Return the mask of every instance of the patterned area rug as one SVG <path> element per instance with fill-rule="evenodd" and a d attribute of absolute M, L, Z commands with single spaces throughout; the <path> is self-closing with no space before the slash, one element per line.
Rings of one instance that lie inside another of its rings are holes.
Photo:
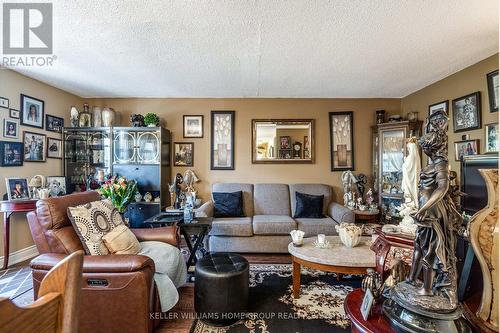
<path fill-rule="evenodd" d="M 0 272 L 0 297 L 9 298 L 19 306 L 27 305 L 33 302 L 34 297 L 33 295 L 32 276 L 30 267 L 16 267 L 1 271 Z"/>
<path fill-rule="evenodd" d="M 288 264 L 251 264 L 250 269 L 250 283 L 248 313 L 247 318 L 229 327 L 214 327 L 200 320 L 195 320 L 191 329 L 190 333 L 266 333 L 289 332 L 349 332 L 350 322 L 343 309 L 343 303 L 347 294 L 355 288 L 360 287 L 361 277 L 345 275 L 340 283 L 336 280 L 336 274 L 303 268 L 302 273 L 300 298 L 294 299 L 292 293 L 292 266 Z"/>

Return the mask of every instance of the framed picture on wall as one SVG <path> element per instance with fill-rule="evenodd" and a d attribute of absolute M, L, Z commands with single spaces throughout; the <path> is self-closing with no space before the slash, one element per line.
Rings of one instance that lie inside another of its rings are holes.
<path fill-rule="evenodd" d="M 428 114 L 429 116 L 436 112 L 440 110 L 443 110 L 446 114 L 447 115 L 449 114 L 448 110 L 449 106 L 449 101 L 448 100 L 440 102 L 439 102 L 428 106 Z"/>
<path fill-rule="evenodd" d="M 203 115 L 184 115 L 183 118 L 183 137 L 186 138 L 203 138 L 203 119 L 204 119 Z"/>
<path fill-rule="evenodd" d="M 477 139 L 472 139 L 474 140 L 469 140 L 459 141 L 455 142 L 455 160 L 457 161 L 461 161 L 463 156 L 475 155 L 479 154 L 479 140 Z"/>
<path fill-rule="evenodd" d="M 497 123 L 493 123 L 485 125 L 485 153 L 498 153 L 499 149 L 498 148 L 499 143 L 498 142 L 498 121 Z"/>
<path fill-rule="evenodd" d="M 50 115 L 47 114 L 45 119 L 46 125 L 46 130 L 48 131 L 61 133 L 64 126 L 64 120 L 63 118 Z"/>
<path fill-rule="evenodd" d="M 474 93 L 454 99 L 452 102 L 453 119 L 454 129 L 454 133 L 465 131 L 481 128 L 481 102 L 480 91 Z"/>
<path fill-rule="evenodd" d="M 211 111 L 211 170 L 234 170 L 235 166 L 234 155 L 235 157 L 234 146 L 235 113 L 236 111 Z"/>
<path fill-rule="evenodd" d="M 40 100 L 36 98 L 21 94 L 21 99 L 20 103 L 21 107 L 21 124 L 24 125 L 43 129 L 44 113 L 44 101 Z"/>
<path fill-rule="evenodd" d="M 5 108 L 9 108 L 9 99 L 8 99 L 4 97 L 0 97 L 0 107 Z"/>
<path fill-rule="evenodd" d="M 54 138 L 48 137 L 47 138 L 47 157 L 49 158 L 53 158 L 62 159 L 62 140 Z M 101 151 L 95 150 L 93 151 L 95 152 L 99 152 Z"/>
<path fill-rule="evenodd" d="M 25 131 L 23 133 L 24 157 L 24 161 L 29 162 L 45 162 L 46 160 L 45 155 L 46 157 L 46 136 L 43 134 Z"/>
<path fill-rule="evenodd" d="M 192 167 L 194 164 L 194 143 L 190 142 L 174 142 L 174 166 L 187 166 Z"/>
<path fill-rule="evenodd" d="M 0 166 L 4 167 L 19 166 L 23 166 L 23 146 L 22 142 L 0 141 Z"/>
<path fill-rule="evenodd" d="M 489 104 L 490 112 L 498 112 L 499 106 L 499 71 L 497 70 L 487 74 L 487 82 L 488 90 Z"/>
<path fill-rule="evenodd" d="M 13 109 L 9 109 L 9 116 L 12 118 L 18 119 L 20 118 L 20 114 L 19 110 Z"/>
<path fill-rule="evenodd" d="M 46 185 L 49 190 L 49 196 L 52 197 L 56 197 L 66 195 L 66 178 L 63 176 L 47 176 L 46 181 L 47 185 Z"/>
<path fill-rule="evenodd" d="M 6 187 L 9 200 L 26 200 L 30 198 L 28 183 L 28 180 L 25 178 L 6 178 Z"/>
<path fill-rule="evenodd" d="M 344 112 L 329 112 L 330 138 L 330 147 L 331 167 L 331 171 L 337 171 L 354 170 L 353 120 L 353 111 L 348 111 Z"/>
<path fill-rule="evenodd" d="M 8 119 L 4 119 L 3 134 L 4 137 L 18 139 L 19 135 L 19 122 L 18 120 Z"/>

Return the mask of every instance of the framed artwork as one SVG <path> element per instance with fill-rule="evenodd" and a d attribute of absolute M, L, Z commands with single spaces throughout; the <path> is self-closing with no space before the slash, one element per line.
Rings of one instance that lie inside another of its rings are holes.
<path fill-rule="evenodd" d="M 279 159 L 291 159 L 292 157 L 292 149 L 281 149 L 278 151 Z"/>
<path fill-rule="evenodd" d="M 204 118 L 203 115 L 184 115 L 183 118 L 183 137 L 186 138 L 203 138 L 203 122 Z"/>
<path fill-rule="evenodd" d="M 474 140 L 469 140 L 459 141 L 455 142 L 455 160 L 457 161 L 461 161 L 463 156 L 474 155 L 480 154 L 479 153 L 479 139 L 472 139 Z"/>
<path fill-rule="evenodd" d="M 447 100 L 445 101 L 439 102 L 428 106 L 428 114 L 429 116 L 436 112 L 440 110 L 443 110 L 447 116 L 449 114 L 448 110 L 449 106 L 449 101 Z"/>
<path fill-rule="evenodd" d="M 367 289 L 364 296 L 360 311 L 364 320 L 368 320 L 374 301 L 374 297 L 373 294 L 370 289 Z"/>
<path fill-rule="evenodd" d="M 348 111 L 344 112 L 329 112 L 330 134 L 330 145 L 331 167 L 331 171 L 337 171 L 354 170 L 353 120 L 353 111 Z"/>
<path fill-rule="evenodd" d="M 488 92 L 489 104 L 490 112 L 498 112 L 499 106 L 499 71 L 497 70 L 487 74 L 487 80 Z"/>
<path fill-rule="evenodd" d="M 13 109 L 9 109 L 9 116 L 12 118 L 18 119 L 20 118 L 20 114 L 19 110 Z"/>
<path fill-rule="evenodd" d="M 280 149 L 291 149 L 291 137 L 289 136 L 280 136 Z"/>
<path fill-rule="evenodd" d="M 174 142 L 174 166 L 187 166 L 192 167 L 194 164 L 194 143 L 190 142 Z"/>
<path fill-rule="evenodd" d="M 46 186 L 49 190 L 49 196 L 52 197 L 62 196 L 67 194 L 66 187 L 66 178 L 63 176 L 47 176 L 46 179 Z"/>
<path fill-rule="evenodd" d="M 50 115 L 47 114 L 45 117 L 46 126 L 46 130 L 48 131 L 61 133 L 64 126 L 64 120 L 63 118 Z"/>
<path fill-rule="evenodd" d="M 455 133 L 470 130 L 481 128 L 481 104 L 480 91 L 452 100 L 453 117 L 454 131 Z"/>
<path fill-rule="evenodd" d="M 499 149 L 498 148 L 499 143 L 498 142 L 498 123 L 493 123 L 485 125 L 485 153 L 498 153 Z"/>
<path fill-rule="evenodd" d="M 20 103 L 21 107 L 21 124 L 24 125 L 43 129 L 44 113 L 44 101 L 22 94 L 21 95 L 21 99 Z"/>
<path fill-rule="evenodd" d="M 0 107 L 7 108 L 9 108 L 9 99 L 8 99 L 4 97 L 0 97 Z"/>
<path fill-rule="evenodd" d="M 46 150 L 46 136 L 43 134 L 25 131 L 23 133 L 24 157 L 24 161 L 29 162 L 45 162 Z"/>
<path fill-rule="evenodd" d="M 235 168 L 234 158 L 235 154 L 234 149 L 235 111 L 211 111 L 211 170 L 234 170 Z"/>
<path fill-rule="evenodd" d="M 25 200 L 30 199 L 28 181 L 26 178 L 6 178 L 6 187 L 9 200 Z"/>
<path fill-rule="evenodd" d="M 7 119 L 7 117 L 4 121 L 3 132 L 3 136 L 6 138 L 11 138 L 18 139 L 19 137 L 19 121 L 17 120 Z"/>
<path fill-rule="evenodd" d="M 19 166 L 23 166 L 23 146 L 22 142 L 0 141 L 0 166 L 4 167 Z"/>
<path fill-rule="evenodd" d="M 62 159 L 62 140 L 54 138 L 48 137 L 47 138 L 47 157 L 50 158 L 55 158 Z M 96 150 L 93 152 L 102 152 Z"/>

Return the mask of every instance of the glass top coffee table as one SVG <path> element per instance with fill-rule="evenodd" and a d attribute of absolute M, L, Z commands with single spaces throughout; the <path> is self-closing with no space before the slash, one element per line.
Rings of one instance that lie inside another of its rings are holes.
<path fill-rule="evenodd" d="M 328 248 L 316 248 L 313 244 L 317 237 L 304 238 L 304 242 L 302 246 L 296 248 L 291 242 L 288 246 L 288 252 L 292 255 L 293 271 L 293 294 L 294 298 L 299 298 L 300 292 L 301 266 L 303 266 L 329 272 L 334 272 L 340 275 L 343 274 L 366 274 L 366 268 L 375 268 L 376 264 L 375 253 L 370 249 L 371 243 L 371 237 L 363 237 L 358 245 L 353 248 L 349 248 L 343 245 L 339 236 L 327 236 L 326 238 L 330 245 Z"/>

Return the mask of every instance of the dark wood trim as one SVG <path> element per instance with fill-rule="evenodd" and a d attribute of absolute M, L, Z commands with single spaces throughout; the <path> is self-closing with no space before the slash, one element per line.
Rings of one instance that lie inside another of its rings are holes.
<path fill-rule="evenodd" d="M 235 111 L 231 110 L 211 110 L 211 129 L 210 152 L 210 170 L 235 170 L 235 115 Z M 231 166 L 227 167 L 215 167 L 214 164 L 214 119 L 216 114 L 227 114 L 231 115 Z"/>
<path fill-rule="evenodd" d="M 476 92 L 472 93 L 452 100 L 453 123 L 453 132 L 456 133 L 473 130 L 478 129 L 482 127 L 481 118 L 481 95 L 480 90 Z M 476 98 L 477 104 L 477 109 L 478 125 L 476 126 L 463 129 L 456 130 L 456 124 L 455 119 L 456 115 L 455 102 L 473 96 Z"/>
<path fill-rule="evenodd" d="M 355 165 L 354 134 L 354 115 L 353 111 L 342 111 L 338 112 L 329 112 L 329 118 L 330 140 L 330 150 L 331 170 L 332 172 L 336 171 L 340 171 L 355 170 Z M 339 168 L 340 167 L 334 168 L 334 151 L 333 147 L 334 147 L 333 133 L 332 122 L 333 116 L 337 116 L 340 115 L 350 115 L 351 139 L 351 153 L 352 165 L 351 167 Z"/>
<path fill-rule="evenodd" d="M 183 138 L 203 138 L 204 136 L 204 115 L 183 115 Z M 201 127 L 202 131 L 201 132 L 201 136 L 186 136 L 185 127 L 185 121 L 186 117 L 201 117 Z"/>

